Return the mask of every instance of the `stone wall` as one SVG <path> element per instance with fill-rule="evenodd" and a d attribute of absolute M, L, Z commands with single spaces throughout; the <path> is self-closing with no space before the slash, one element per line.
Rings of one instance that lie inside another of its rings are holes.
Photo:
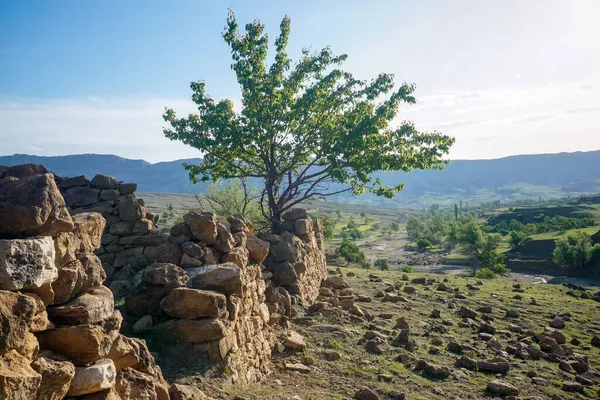
<path fill-rule="evenodd" d="M 0 167 L 0 398 L 20 400 L 58 400 L 66 397 L 80 399 L 169 399 L 171 394 L 175 399 L 183 390 L 197 394 L 189 399 L 206 398 L 194 388 L 186 388 L 179 385 L 168 387 L 143 340 L 127 337 L 119 333 L 123 316 L 115 309 L 112 293 L 102 284 L 106 276 L 100 260 L 93 252 L 99 247 L 106 222 L 100 214 L 84 212 L 71 216 L 52 175 L 40 166 L 25 165 L 16 167 Z"/>
<path fill-rule="evenodd" d="M 265 261 L 266 269 L 270 275 L 274 285 L 285 288 L 290 294 L 298 297 L 300 301 L 306 305 L 313 304 L 319 295 L 319 290 L 324 280 L 327 276 L 327 269 L 325 257 L 323 229 L 321 220 L 309 218 L 305 209 L 295 207 L 283 215 L 284 222 L 282 226 L 284 233 L 280 235 L 266 235 L 262 237 L 271 244 L 269 255 Z"/>
<path fill-rule="evenodd" d="M 262 278 L 262 262 L 269 252 L 269 243 L 253 235 L 252 226 L 239 217 L 221 218 L 210 212 L 190 212 L 184 216 L 184 222 L 172 227 L 167 241 L 163 244 L 156 262 L 141 271 L 141 281 L 125 299 L 125 312 L 139 319 L 133 326 L 134 331 L 148 333 L 162 340 L 191 343 L 194 350 L 210 359 L 207 370 L 216 366 L 223 371 L 227 370 L 234 380 L 252 382 L 260 380 L 269 372 L 271 353 L 275 343 L 277 327 L 291 311 L 290 299 L 273 288 L 267 289 L 267 283 Z M 271 302 L 267 301 L 267 291 Z"/>

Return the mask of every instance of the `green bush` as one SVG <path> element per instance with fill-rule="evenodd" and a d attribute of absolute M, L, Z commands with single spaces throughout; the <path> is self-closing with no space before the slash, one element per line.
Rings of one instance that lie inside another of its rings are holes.
<path fill-rule="evenodd" d="M 409 265 L 402 267 L 402 272 L 407 273 L 411 273 L 412 271 L 412 266 L 407 266 Z"/>
<path fill-rule="evenodd" d="M 377 268 L 378 268 L 383 271 L 385 270 L 389 270 L 390 268 L 388 262 L 386 258 L 379 258 L 374 262 L 374 266 Z"/>
<path fill-rule="evenodd" d="M 491 269 L 487 268 L 482 268 L 476 273 L 475 277 L 481 279 L 493 279 L 497 277 L 497 276 Z"/>
<path fill-rule="evenodd" d="M 591 236 L 581 232 L 576 232 L 565 237 L 561 237 L 555 241 L 555 248 L 553 252 L 553 260 L 555 264 L 567 267 L 582 267 L 588 264 L 592 261 L 593 255 L 598 257 L 598 252 L 597 247 L 592 245 Z"/>
<path fill-rule="evenodd" d="M 336 251 L 337 254 L 345 260 L 347 261 L 347 266 L 352 263 L 357 264 L 361 266 L 366 267 L 366 261 L 365 254 L 361 251 L 357 245 L 349 241 L 345 240 Z"/>
<path fill-rule="evenodd" d="M 417 247 L 421 250 L 424 250 L 430 247 L 431 247 L 432 243 L 427 239 L 422 237 L 418 239 L 416 243 Z"/>

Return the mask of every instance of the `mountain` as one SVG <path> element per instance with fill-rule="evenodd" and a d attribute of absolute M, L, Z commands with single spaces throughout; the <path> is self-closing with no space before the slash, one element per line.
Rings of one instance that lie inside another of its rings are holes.
<path fill-rule="evenodd" d="M 474 202 L 544 197 L 561 197 L 600 192 L 600 151 L 514 156 L 489 160 L 454 160 L 442 171 L 415 171 L 409 174 L 402 172 L 382 172 L 377 174 L 385 184 L 406 183 L 404 191 L 393 200 L 381 199 L 371 195 L 356 197 L 348 195 L 335 197 L 335 201 L 392 206 L 408 206 L 434 202 L 449 203 L 461 200 Z M 86 154 L 50 157 L 17 154 L 9 156 L 0 156 L 0 165 L 14 165 L 26 163 L 41 164 L 58 175 L 65 176 L 86 175 L 90 178 L 98 172 L 114 176 L 120 180 L 137 183 L 139 192 L 180 193 L 201 193 L 207 184 L 192 184 L 180 163 L 184 161 L 198 163 L 200 159 L 180 160 L 152 164 L 142 160 L 132 160 L 112 155 Z M 335 190 L 336 184 L 329 189 Z"/>

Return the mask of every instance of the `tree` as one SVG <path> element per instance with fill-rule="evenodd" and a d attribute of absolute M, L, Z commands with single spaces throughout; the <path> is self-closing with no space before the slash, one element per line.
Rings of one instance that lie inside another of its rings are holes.
<path fill-rule="evenodd" d="M 416 242 L 417 248 L 421 250 L 425 250 L 428 248 L 432 246 L 432 244 L 427 238 L 421 237 Z"/>
<path fill-rule="evenodd" d="M 456 204 L 454 204 L 454 213 L 455 221 L 458 221 L 458 217 L 459 213 L 458 205 Z"/>
<path fill-rule="evenodd" d="M 322 222 L 324 238 L 328 239 L 332 239 L 334 236 L 334 231 L 335 223 L 332 218 L 328 215 L 324 214 L 320 216 L 319 217 Z"/>
<path fill-rule="evenodd" d="M 347 261 L 346 267 L 352 263 L 362 266 L 366 265 L 366 258 L 364 254 L 355 243 L 345 240 L 336 251 L 338 255 Z"/>
<path fill-rule="evenodd" d="M 424 226 L 423 222 L 419 219 L 415 217 L 412 217 L 407 221 L 406 226 L 406 230 L 409 237 L 413 239 L 417 239 L 420 235 L 421 236 L 424 230 Z"/>
<path fill-rule="evenodd" d="M 400 230 L 400 226 L 398 222 L 393 221 L 390 226 L 391 228 L 394 232 L 398 232 Z"/>
<path fill-rule="evenodd" d="M 513 248 L 520 245 L 526 241 L 530 239 L 530 237 L 528 237 L 527 233 L 520 231 L 510 231 L 509 235 L 510 235 L 509 243 Z"/>
<path fill-rule="evenodd" d="M 233 61 L 231 65 L 241 89 L 241 110 L 235 110 L 232 101 L 228 99 L 217 101 L 207 94 L 205 81 L 191 82 L 192 98 L 198 112 L 179 118 L 173 109 L 166 109 L 162 117 L 171 127 L 163 129 L 165 136 L 198 149 L 204 154 L 201 164 L 183 163 L 193 182 L 238 178 L 259 178 L 262 184 L 260 203 L 263 214 L 270 219 L 273 229 L 279 231 L 282 214 L 299 203 L 348 192 L 356 196 L 367 192 L 390 198 L 403 188 L 403 184 L 388 186 L 372 174 L 377 171 L 410 171 L 414 169 L 442 169 L 446 163 L 444 159 L 455 140 L 436 131 L 429 133 L 419 131 L 411 121 L 405 121 L 396 126 L 391 126 L 402 103 L 413 104 L 415 85 L 405 83 L 394 89 L 394 75 L 382 73 L 370 81 L 359 80 L 339 67 L 347 58 L 347 54 L 337 55 L 328 47 L 314 53 L 304 48 L 301 58 L 293 66 L 287 52 L 291 20 L 286 16 L 281 23 L 272 64 L 267 64 L 269 44 L 264 25 L 257 20 L 245 26 L 246 34 L 240 34 L 234 14 L 230 10 L 222 37 L 230 48 Z"/>
<path fill-rule="evenodd" d="M 503 238 L 498 234 L 487 234 L 482 231 L 481 227 L 476 221 L 472 220 L 463 226 L 458 238 L 459 242 L 463 247 L 467 254 L 476 259 L 479 267 L 489 269 L 493 272 L 499 274 L 507 272 L 504 262 L 504 256 L 497 253 L 497 248 Z M 473 275 L 476 274 L 477 265 L 473 264 Z"/>
<path fill-rule="evenodd" d="M 583 267 L 592 261 L 592 257 L 597 251 L 592 245 L 591 237 L 583 232 L 576 232 L 565 237 L 561 237 L 555 241 L 555 248 L 553 252 L 553 260 L 555 264 L 567 267 Z"/>
<path fill-rule="evenodd" d="M 389 261 L 385 258 L 379 258 L 374 262 L 374 266 L 377 268 L 378 268 L 383 271 L 385 270 L 389 270 L 390 268 L 388 262 Z"/>

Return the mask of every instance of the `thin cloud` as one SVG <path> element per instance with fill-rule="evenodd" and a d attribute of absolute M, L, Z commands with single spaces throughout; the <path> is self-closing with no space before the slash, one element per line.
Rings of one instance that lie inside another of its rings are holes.
<path fill-rule="evenodd" d="M 587 114 L 598 111 L 600 110 L 600 106 L 590 106 L 588 107 L 583 107 L 571 109 L 567 110 L 566 113 L 569 114 L 585 113 Z"/>
<path fill-rule="evenodd" d="M 579 88 L 582 90 L 593 90 L 594 88 L 594 86 L 590 84 L 585 84 L 587 85 L 583 85 Z"/>
<path fill-rule="evenodd" d="M 549 114 L 546 114 L 542 115 L 537 115 L 518 120 L 517 123 L 532 123 L 541 121 L 553 118 L 556 116 L 554 115 Z"/>

